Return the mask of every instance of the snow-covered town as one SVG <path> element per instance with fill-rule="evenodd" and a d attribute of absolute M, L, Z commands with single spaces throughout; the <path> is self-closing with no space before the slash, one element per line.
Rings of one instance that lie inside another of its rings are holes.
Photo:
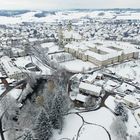
<path fill-rule="evenodd" d="M 90 10 L 86 9 L 42 11 L 40 10 L 0 10 L 0 140 L 94 140 L 140 140 L 140 9 L 106 9 Z"/>

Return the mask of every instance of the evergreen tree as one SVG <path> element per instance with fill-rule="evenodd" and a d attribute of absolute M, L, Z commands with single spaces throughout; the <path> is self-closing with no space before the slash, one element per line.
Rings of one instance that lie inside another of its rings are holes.
<path fill-rule="evenodd" d="M 124 110 L 124 108 L 122 104 L 123 103 L 118 103 L 115 108 L 115 112 L 117 115 L 121 115 Z"/>
<path fill-rule="evenodd" d="M 63 126 L 64 115 L 68 112 L 70 103 L 66 95 L 65 96 L 62 92 L 58 92 L 58 94 L 57 92 L 53 100 L 51 110 L 50 116 L 53 127 L 53 128 L 58 129 L 59 129 L 61 133 Z"/>
<path fill-rule="evenodd" d="M 120 116 L 121 116 L 121 118 L 122 120 L 127 122 L 128 120 L 128 116 L 127 111 L 124 107 L 122 103 L 118 103 L 115 108 L 115 113 Z"/>
<path fill-rule="evenodd" d="M 54 99 L 52 104 L 52 108 L 50 116 L 53 127 L 53 128 L 58 129 L 62 129 L 63 119 L 63 110 L 62 112 L 63 104 L 63 97 L 61 92 L 60 94 L 56 95 Z"/>
<path fill-rule="evenodd" d="M 35 138 L 37 138 L 39 140 L 49 140 L 49 139 L 52 135 L 52 126 L 48 116 L 44 111 L 45 110 L 42 110 L 37 119 L 34 131 L 35 131 Z"/>

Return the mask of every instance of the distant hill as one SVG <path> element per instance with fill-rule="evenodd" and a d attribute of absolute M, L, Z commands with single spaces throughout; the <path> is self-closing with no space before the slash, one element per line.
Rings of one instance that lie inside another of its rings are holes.
<path fill-rule="evenodd" d="M 50 12 L 52 11 L 43 11 L 39 13 L 37 13 L 33 16 L 40 18 L 42 17 L 46 17 L 48 14 L 55 15 L 55 12 L 54 11 Z"/>
<path fill-rule="evenodd" d="M 0 16 L 4 16 L 9 17 L 19 15 L 24 14 L 28 12 L 30 12 L 30 10 L 0 10 Z"/>
<path fill-rule="evenodd" d="M 44 17 L 46 17 L 48 15 L 54 15 L 57 13 L 55 12 L 61 11 L 65 12 L 67 11 L 71 12 L 70 11 L 82 12 L 86 12 L 99 11 L 108 11 L 123 12 L 129 11 L 136 12 L 140 12 L 140 9 L 134 9 L 128 8 L 122 9 L 116 8 L 114 9 L 77 9 L 61 10 L 57 10 L 53 11 L 55 10 L 49 11 L 43 11 L 45 10 L 36 13 L 34 16 L 39 18 Z M 33 12 L 30 10 L 0 10 L 0 16 L 11 17 L 16 16 L 30 12 Z"/>

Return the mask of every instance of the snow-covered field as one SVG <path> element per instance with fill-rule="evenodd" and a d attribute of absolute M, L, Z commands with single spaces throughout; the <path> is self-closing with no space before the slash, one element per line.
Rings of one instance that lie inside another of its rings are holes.
<path fill-rule="evenodd" d="M 52 140 L 58 140 L 63 138 L 67 138 L 70 139 L 76 138 L 76 133 L 77 135 L 78 130 L 81 126 L 82 124 L 82 120 L 78 115 L 72 114 L 70 115 L 68 115 L 65 119 L 64 123 L 65 125 L 63 129 L 62 134 L 59 134 L 56 130 L 54 133 L 54 138 L 53 136 Z"/>
<path fill-rule="evenodd" d="M 140 15 L 140 13 L 139 12 L 131 11 L 126 11 L 122 13 L 124 14 L 119 13 L 114 12 L 116 11 L 67 11 L 65 12 L 61 11 L 57 12 L 53 15 L 48 14 L 47 16 L 38 18 L 38 17 L 33 16 L 38 13 L 41 13 L 41 11 L 32 11 L 16 16 L 8 17 L 4 16 L 0 16 L 0 24 L 15 24 L 25 22 L 51 22 L 64 20 L 68 19 L 70 20 L 74 19 L 78 19 L 82 18 L 86 16 L 88 16 L 92 18 L 110 19 L 112 18 L 121 19 L 139 19 Z M 102 15 L 100 15 L 100 13 L 105 13 Z"/>
<path fill-rule="evenodd" d="M 55 129 L 54 134 L 51 140 L 58 140 L 62 139 L 67 140 L 76 140 L 78 137 L 78 140 L 86 140 L 88 137 L 88 140 L 93 140 L 94 137 L 94 140 L 109 140 L 109 134 L 112 140 L 115 140 L 115 136 L 113 135 L 111 130 L 110 128 L 111 124 L 116 117 L 110 110 L 104 107 L 103 107 L 96 111 L 91 111 L 83 113 L 79 113 L 79 115 L 78 115 L 74 113 L 66 116 L 65 119 L 64 127 L 62 133 L 57 132 Z M 134 117 L 131 111 L 128 110 L 128 114 L 129 118 L 128 117 L 128 122 L 126 122 L 127 129 L 127 133 L 130 135 L 137 135 L 139 131 L 139 126 Z M 106 104 L 109 108 L 113 110 L 115 105 L 114 102 L 114 98 L 110 96 L 106 101 Z"/>
<path fill-rule="evenodd" d="M 107 134 L 104 130 L 104 129 L 101 128 L 101 127 L 93 125 L 84 125 L 84 126 L 81 130 L 81 132 L 79 136 L 79 140 L 86 140 L 88 137 L 88 140 L 93 140 L 94 137 L 94 140 L 108 140 L 109 139 Z"/>
<path fill-rule="evenodd" d="M 105 130 L 105 129 L 110 132 L 110 126 L 112 122 L 115 117 L 109 110 L 103 107 L 103 108 L 100 109 L 96 111 L 94 111 L 83 113 L 79 113 L 83 118 L 85 122 L 87 122 L 82 126 L 82 122 L 82 120 L 80 116 L 74 114 L 68 115 L 65 119 L 65 125 L 61 134 L 55 132 L 54 137 L 51 139 L 53 140 L 65 138 L 67 138 L 71 140 L 76 140 L 77 134 L 78 134 L 78 140 L 86 140 L 88 137 L 88 140 L 92 140 L 94 137 L 94 140 L 107 140 L 110 138 Z M 82 128 L 81 129 L 79 133 L 78 132 L 81 126 Z M 111 137 L 113 138 L 112 134 Z M 90 124 L 87 124 L 88 123 Z"/>

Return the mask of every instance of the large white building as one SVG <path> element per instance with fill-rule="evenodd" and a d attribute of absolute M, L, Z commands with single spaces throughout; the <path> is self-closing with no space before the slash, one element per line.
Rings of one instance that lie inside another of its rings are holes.
<path fill-rule="evenodd" d="M 131 59 L 137 59 L 139 55 L 139 53 L 137 49 L 132 44 L 124 42 L 118 42 L 106 41 L 102 41 L 98 40 L 100 41 L 83 41 L 79 43 L 75 42 L 70 43 L 64 46 L 65 51 L 72 54 L 79 59 L 83 60 L 84 61 L 88 61 L 93 63 L 99 66 L 103 66 L 120 62 Z"/>

